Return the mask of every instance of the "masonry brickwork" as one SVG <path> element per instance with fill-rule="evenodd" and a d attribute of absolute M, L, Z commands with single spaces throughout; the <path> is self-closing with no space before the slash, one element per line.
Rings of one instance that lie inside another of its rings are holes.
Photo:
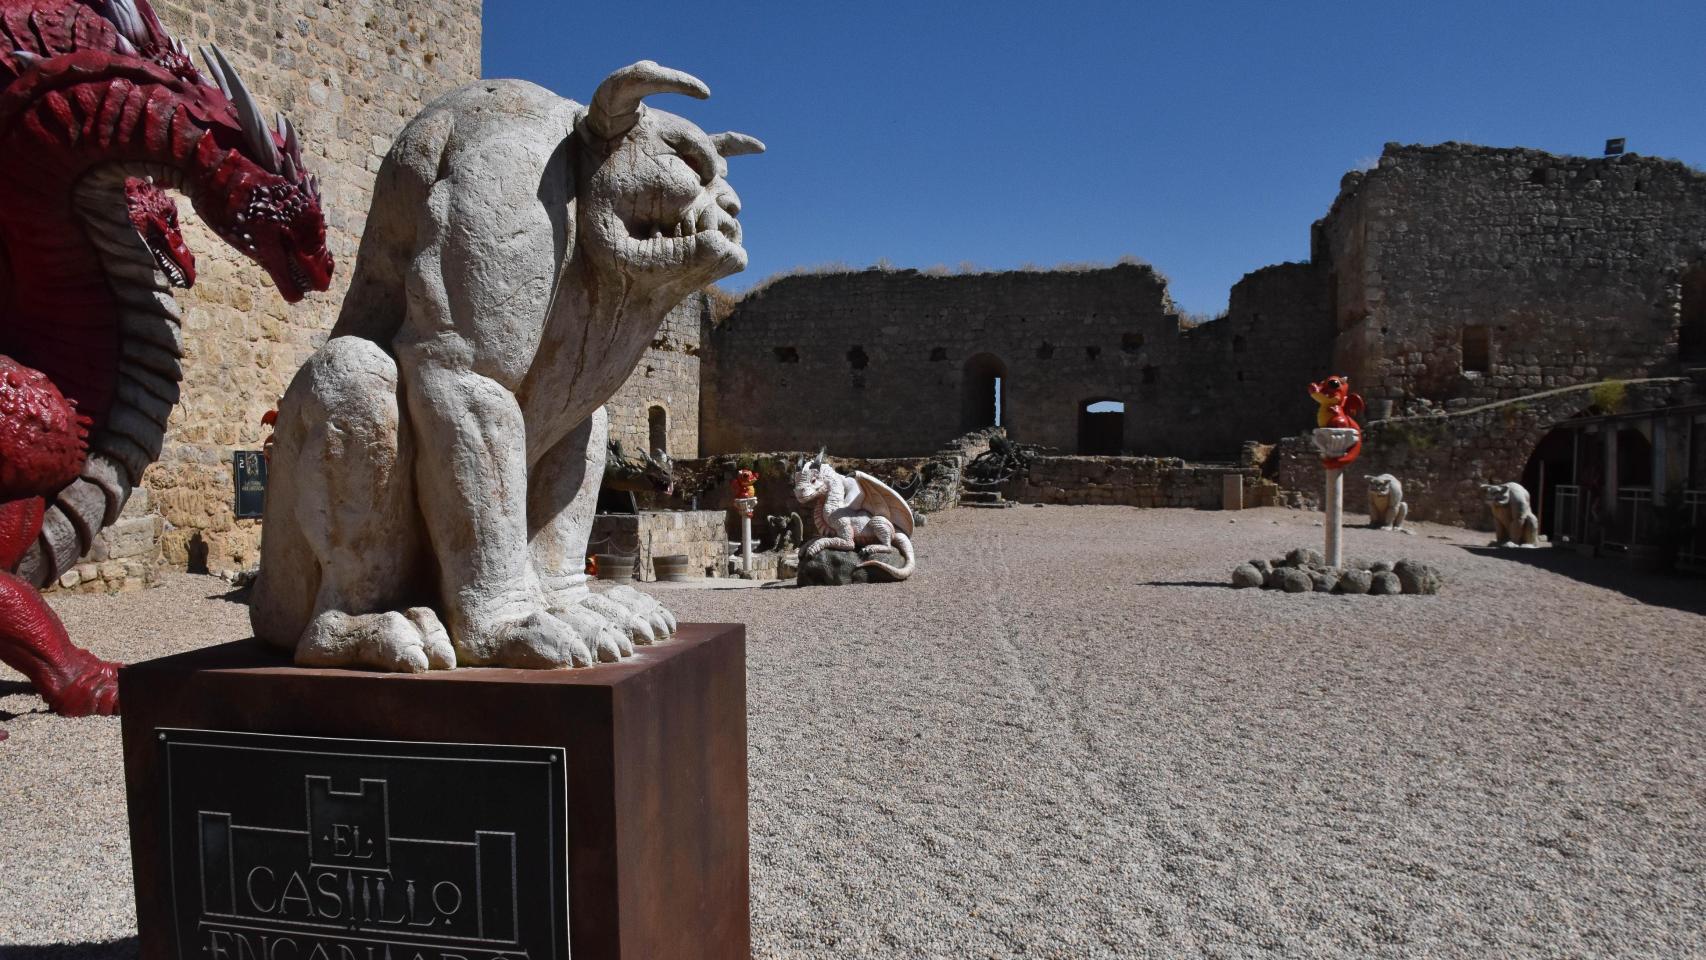
<path fill-rule="evenodd" d="M 1000 422 L 1016 437 L 1071 453 L 1080 449 L 1081 414 L 1087 403 L 1112 399 L 1126 404 L 1118 449 L 1191 455 L 1236 451 L 1248 433 L 1283 429 L 1270 398 L 1286 362 L 1329 353 L 1331 331 L 1321 279 L 1309 264 L 1287 264 L 1261 270 L 1239 282 L 1227 319 L 1192 328 L 1182 324 L 1161 276 L 1147 265 L 1125 264 L 1103 269 L 936 276 L 907 269 L 781 278 L 741 300 L 727 320 L 705 334 L 701 419 L 702 446 L 707 454 L 760 449 L 813 449 L 821 445 L 859 457 L 926 454 L 956 435 L 992 423 L 995 376 L 1000 378 Z"/>
<path fill-rule="evenodd" d="M 1420 516 L 1478 523 L 1478 481 L 1513 478 L 1551 424 L 1580 412 L 1585 401 L 1568 387 L 1688 375 L 1706 364 L 1706 174 L 1675 161 L 1637 156 L 1590 158 L 1449 143 L 1433 146 L 1387 145 L 1374 169 L 1348 173 L 1330 210 L 1311 230 L 1311 261 L 1257 269 L 1233 287 L 1226 317 L 1193 328 L 1180 323 L 1161 276 L 1143 265 L 1078 272 L 927 276 L 909 270 L 798 276 L 775 281 L 740 301 L 726 323 L 706 333 L 702 420 L 706 452 L 828 446 L 849 456 L 898 456 L 925 452 L 974 423 L 967 396 L 982 396 L 992 372 L 1002 377 L 1002 422 L 1017 440 L 1089 454 L 1080 413 L 1087 400 L 1116 400 L 1126 407 L 1118 432 L 1120 452 L 1230 462 L 1243 442 L 1295 438 L 1314 424 L 1304 385 L 1330 372 L 1344 372 L 1370 402 L 1368 462 L 1389 464 L 1406 482 Z M 1511 405 L 1453 422 L 1458 432 L 1438 447 L 1383 451 L 1380 421 L 1453 415 L 1508 401 Z M 1131 482 L 1096 495 L 1163 503 L 1131 468 Z M 1294 459 L 1306 440 L 1285 448 Z"/>
<path fill-rule="evenodd" d="M 216 572 L 245 569 L 258 558 L 259 522 L 232 517 L 231 453 L 238 449 L 258 449 L 266 433 L 260 417 L 275 404 L 301 363 L 325 340 L 347 286 L 371 196 L 374 175 L 396 132 L 433 97 L 480 76 L 481 0 L 156 0 L 154 7 L 169 30 L 192 46 L 213 41 L 225 52 L 266 109 L 283 111 L 300 130 L 305 159 L 323 183 L 329 248 L 338 262 L 332 289 L 293 306 L 280 299 L 259 268 L 236 253 L 200 224 L 186 200 L 179 200 L 188 242 L 198 259 L 198 280 L 193 290 L 181 291 L 185 354 L 182 402 L 172 414 L 162 457 L 143 477 L 153 507 L 169 525 L 159 540 L 165 563 L 204 565 Z"/>
<path fill-rule="evenodd" d="M 1686 280 L 1706 277 L 1706 174 L 1675 161 L 1629 155 L 1601 158 L 1560 156 L 1538 151 L 1451 143 L 1435 146 L 1387 145 L 1375 169 L 1347 174 L 1332 209 L 1315 228 L 1313 258 L 1327 267 L 1337 335 L 1332 359 L 1366 397 L 1401 412 L 1419 400 L 1494 401 L 1576 384 L 1678 374 L 1686 324 L 1698 327 L 1706 305 L 1691 301 L 1706 295 L 1697 279 L 1685 299 Z"/>
<path fill-rule="evenodd" d="M 633 457 L 662 448 L 675 459 L 698 457 L 700 441 L 700 392 L 701 370 L 700 348 L 702 329 L 710 325 L 710 304 L 705 293 L 691 295 L 668 314 L 650 346 L 626 382 L 606 404 L 611 438 L 621 443 L 626 454 Z"/>

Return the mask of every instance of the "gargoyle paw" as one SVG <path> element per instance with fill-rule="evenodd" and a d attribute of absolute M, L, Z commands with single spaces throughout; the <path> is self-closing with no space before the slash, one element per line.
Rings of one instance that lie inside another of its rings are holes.
<path fill-rule="evenodd" d="M 614 662 L 633 653 L 633 644 L 628 631 L 612 623 L 610 619 L 588 605 L 578 602 L 567 606 L 550 610 L 552 615 L 570 625 L 582 636 L 587 638 L 593 653 L 600 662 Z"/>
<path fill-rule="evenodd" d="M 632 643 L 644 645 L 654 643 L 658 639 L 656 631 L 650 622 L 617 598 L 604 594 L 592 593 L 581 600 L 581 607 L 601 617 L 616 630 L 631 640 L 626 656 L 632 653 Z"/>
<path fill-rule="evenodd" d="M 486 665 L 532 669 L 591 666 L 602 626 L 582 619 L 572 622 L 568 618 L 539 610 L 495 625 L 464 641 L 462 648 L 473 646 L 480 650 L 479 662 Z"/>
<path fill-rule="evenodd" d="M 455 667 L 455 658 L 447 633 L 435 614 L 429 608 L 417 607 L 403 613 L 392 611 L 371 614 L 353 615 L 334 610 L 323 612 L 310 623 L 297 645 L 294 662 L 302 666 L 363 666 L 387 671 L 420 673 L 429 669 Z"/>
<path fill-rule="evenodd" d="M 676 633 L 678 622 L 674 615 L 655 598 L 630 586 L 617 585 L 604 592 L 603 596 L 613 599 L 622 604 L 649 623 L 657 640 L 667 640 Z"/>

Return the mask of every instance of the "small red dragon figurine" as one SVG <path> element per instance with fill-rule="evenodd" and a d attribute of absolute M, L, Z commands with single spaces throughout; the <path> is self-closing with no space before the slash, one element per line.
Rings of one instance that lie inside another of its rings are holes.
<path fill-rule="evenodd" d="M 1366 409 L 1362 396 L 1349 392 L 1349 378 L 1337 374 L 1317 383 L 1311 383 L 1309 389 L 1311 397 L 1318 403 L 1317 426 L 1353 430 L 1357 431 L 1357 440 L 1339 457 L 1322 457 L 1322 464 L 1329 469 L 1341 469 L 1358 458 L 1362 443 L 1362 431 L 1354 417 L 1362 415 Z"/>
<path fill-rule="evenodd" d="M 271 123 L 218 48 L 202 48 L 208 72 L 198 71 L 182 42 L 170 37 L 146 0 L 0 0 L 0 659 L 26 675 L 52 710 L 67 715 L 117 712 L 116 666 L 76 647 L 37 591 L 74 565 L 100 530 L 115 521 L 145 468 L 158 457 L 181 381 L 182 336 L 171 288 L 193 284 L 196 266 L 179 230 L 177 208 L 163 188 L 182 191 L 211 230 L 265 269 L 287 302 L 329 288 L 333 262 L 326 246 L 318 183 L 305 169 L 296 130 L 281 114 Z"/>
<path fill-rule="evenodd" d="M 736 499 L 751 499 L 756 497 L 756 491 L 755 486 L 759 476 L 750 469 L 740 469 L 735 473 L 730 485 Z"/>

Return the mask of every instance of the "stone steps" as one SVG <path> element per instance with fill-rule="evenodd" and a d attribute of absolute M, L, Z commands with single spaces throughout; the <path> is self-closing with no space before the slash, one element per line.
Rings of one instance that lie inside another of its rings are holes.
<path fill-rule="evenodd" d="M 1018 505 L 1010 501 L 1006 501 L 1000 491 L 990 490 L 962 490 L 960 498 L 960 506 L 983 508 L 1008 508 Z"/>

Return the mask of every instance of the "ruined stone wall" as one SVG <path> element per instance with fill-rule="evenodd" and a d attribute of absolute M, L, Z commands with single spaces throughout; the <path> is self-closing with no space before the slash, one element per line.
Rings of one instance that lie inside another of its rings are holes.
<path fill-rule="evenodd" d="M 204 563 L 215 572 L 250 567 L 258 556 L 259 522 L 232 518 L 231 451 L 258 448 L 266 433 L 259 419 L 277 400 L 302 362 L 326 338 L 346 288 L 371 197 L 373 177 L 396 132 L 430 99 L 480 75 L 481 0 L 338 0 L 156 0 L 154 7 L 169 30 L 192 46 L 209 41 L 220 45 L 267 110 L 283 110 L 300 130 L 304 156 L 323 184 L 330 248 L 338 264 L 332 289 L 291 307 L 284 303 L 256 265 L 238 256 L 199 222 L 185 199 L 179 201 L 200 274 L 194 289 L 181 292 L 185 353 L 182 404 L 172 413 L 162 459 L 143 476 L 155 509 L 170 523 L 160 542 L 168 564 Z"/>
<path fill-rule="evenodd" d="M 1008 499 L 1023 503 L 1125 505 L 1140 507 L 1172 507 L 1218 509 L 1222 506 L 1223 476 L 1239 475 L 1244 489 L 1244 502 L 1251 506 L 1266 505 L 1267 492 L 1257 466 L 1191 464 L 1176 458 L 1148 457 L 1072 457 L 1040 457 L 1032 460 L 1025 471 L 1008 483 L 1003 492 Z"/>
<path fill-rule="evenodd" d="M 1400 411 L 1415 398 L 1497 400 L 1579 383 L 1669 375 L 1677 372 L 1682 274 L 1706 259 L 1706 175 L 1673 161 L 1633 156 L 1590 158 L 1451 143 L 1428 147 L 1388 144 L 1375 170 L 1347 174 L 1333 208 L 1315 230 L 1315 259 L 1331 272 L 1332 309 L 1339 332 L 1333 361 L 1371 401 L 1392 401 Z M 1465 346 L 1466 328 L 1485 328 L 1487 364 L 1477 371 L 1474 345 Z"/>
<path fill-rule="evenodd" d="M 1127 264 L 1099 270 L 933 276 L 907 270 L 787 277 L 744 297 L 725 323 L 706 334 L 701 416 L 701 444 L 707 453 L 770 449 L 828 449 L 850 456 L 901 456 L 925 453 L 978 424 L 974 408 L 989 372 L 1002 376 L 1001 422 L 1015 439 L 1073 453 L 1079 449 L 1080 411 L 1088 401 L 1113 400 L 1126 404 L 1121 449 L 1134 452 L 1233 457 L 1242 441 L 1265 433 L 1284 435 L 1271 399 L 1277 383 L 1290 389 L 1320 362 L 1299 363 L 1299 357 L 1326 357 L 1332 332 L 1318 273 L 1307 264 L 1280 265 L 1249 276 L 1236 288 L 1228 318 L 1184 329 L 1161 276 L 1146 265 Z"/>
<path fill-rule="evenodd" d="M 1514 399 L 1365 423 L 1364 452 L 1345 472 L 1345 512 L 1367 514 L 1366 475 L 1393 474 L 1402 482 L 1410 519 L 1433 521 L 1479 529 L 1491 529 L 1490 515 L 1482 499 L 1481 484 L 1522 480 L 1525 466 L 1542 438 L 1560 422 L 1594 410 L 1596 401 L 1609 387 L 1622 409 L 1652 409 L 1706 395 L 1700 388 L 1681 378 L 1662 378 L 1649 381 L 1578 385 Z M 1318 510 L 1324 491 L 1324 474 L 1318 455 L 1306 434 L 1283 439 L 1269 459 L 1269 469 L 1286 503 Z"/>
<path fill-rule="evenodd" d="M 700 408 L 700 348 L 702 327 L 708 324 L 709 303 L 703 293 L 691 295 L 668 314 L 652 344 L 620 390 L 607 403 L 611 438 L 620 442 L 628 456 L 654 451 L 652 420 L 654 408 L 662 411 L 663 434 L 667 438 L 666 451 L 674 458 L 693 458 L 699 454 Z"/>
<path fill-rule="evenodd" d="M 654 558 L 673 555 L 687 555 L 688 568 L 694 576 L 720 577 L 725 574 L 728 541 L 725 529 L 726 515 L 721 510 L 642 511 L 636 514 L 599 514 L 594 519 L 587 549 L 593 554 L 620 554 L 637 556 L 637 579 L 648 582 L 657 580 Z M 601 569 L 601 576 L 610 573 Z"/>

